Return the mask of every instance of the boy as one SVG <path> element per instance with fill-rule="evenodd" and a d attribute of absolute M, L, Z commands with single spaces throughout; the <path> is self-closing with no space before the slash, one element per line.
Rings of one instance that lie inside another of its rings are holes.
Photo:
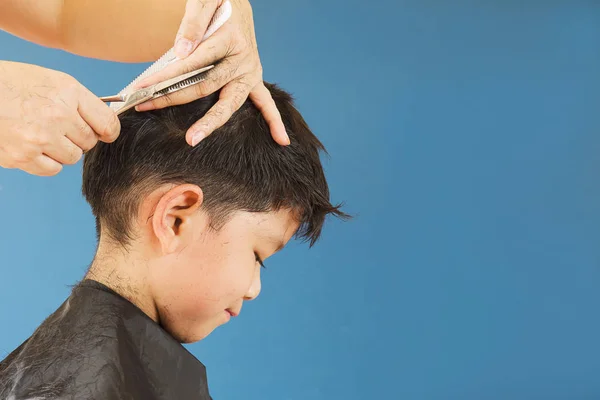
<path fill-rule="evenodd" d="M 99 244 L 96 255 L 84 280 L 76 286 L 67 301 L 41 325 L 29 339 L 0 363 L 0 399 L 210 399 L 204 366 L 180 345 L 203 339 L 215 329 L 240 313 L 244 302 L 256 298 L 261 290 L 260 270 L 264 260 L 282 248 L 294 236 L 307 240 L 312 244 L 318 239 L 326 216 L 330 214 L 340 217 L 347 216 L 330 203 L 328 187 L 319 158 L 319 151 L 324 150 L 293 105 L 290 96 L 273 85 L 269 85 L 291 140 L 290 146 L 281 147 L 271 139 L 267 123 L 248 100 L 225 126 L 193 148 L 184 141 L 185 131 L 218 101 L 218 94 L 185 105 L 144 113 L 128 112 L 121 119 L 121 136 L 112 144 L 100 143 L 86 155 L 83 168 L 83 193 L 96 217 Z"/>

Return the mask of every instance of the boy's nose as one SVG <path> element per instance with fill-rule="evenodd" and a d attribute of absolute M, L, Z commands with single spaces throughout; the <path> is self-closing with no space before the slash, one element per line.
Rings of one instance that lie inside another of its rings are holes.
<path fill-rule="evenodd" d="M 244 300 L 252 300 L 256 298 L 257 298 L 260 293 L 261 289 L 260 269 L 260 265 L 256 271 L 251 285 L 247 293 L 244 298 Z"/>

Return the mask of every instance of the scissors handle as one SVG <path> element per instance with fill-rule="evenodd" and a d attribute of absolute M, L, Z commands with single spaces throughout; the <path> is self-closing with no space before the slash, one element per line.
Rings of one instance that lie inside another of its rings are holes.
<path fill-rule="evenodd" d="M 155 93 L 154 86 L 150 86 L 152 87 L 139 89 L 132 93 L 128 94 L 116 95 L 110 96 L 100 97 L 100 100 L 107 102 L 119 102 L 123 103 L 119 108 L 119 109 L 115 111 L 117 115 L 119 115 L 132 108 L 147 101 L 152 99 Z"/>
<path fill-rule="evenodd" d="M 100 97 L 100 101 L 101 100 L 104 102 L 123 102 L 124 100 L 124 96 L 120 95 L 115 95 L 111 96 L 108 96 Z"/>

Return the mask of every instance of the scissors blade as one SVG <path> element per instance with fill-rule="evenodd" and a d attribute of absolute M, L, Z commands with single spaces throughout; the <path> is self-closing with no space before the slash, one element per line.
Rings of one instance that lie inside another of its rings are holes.
<path fill-rule="evenodd" d="M 203 79 L 193 80 L 191 79 L 215 67 L 213 64 L 170 79 L 148 87 L 137 90 L 129 94 L 113 96 L 108 96 L 100 99 L 106 102 L 109 101 L 121 101 L 125 103 L 114 112 L 119 115 L 127 111 L 136 106 L 154 98 L 160 97 L 174 91 L 179 90 L 196 83 L 200 82 Z M 184 82 L 189 79 L 191 82 Z M 186 83 L 179 86 L 176 85 Z"/>
<path fill-rule="evenodd" d="M 185 74 L 181 75 L 175 77 L 157 84 L 153 87 L 155 92 L 159 92 L 195 76 L 214 68 L 214 65 L 211 65 L 195 70 Z"/>

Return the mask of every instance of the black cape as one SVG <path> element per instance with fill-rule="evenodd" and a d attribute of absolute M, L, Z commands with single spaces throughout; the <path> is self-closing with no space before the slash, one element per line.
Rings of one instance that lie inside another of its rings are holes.
<path fill-rule="evenodd" d="M 205 367 L 179 343 L 137 307 L 107 287 L 95 281 L 85 280 L 74 288 L 71 295 L 58 310 L 45 320 L 32 336 L 0 363 L 0 399 L 33 399 L 124 400 L 187 399 L 210 400 Z"/>

